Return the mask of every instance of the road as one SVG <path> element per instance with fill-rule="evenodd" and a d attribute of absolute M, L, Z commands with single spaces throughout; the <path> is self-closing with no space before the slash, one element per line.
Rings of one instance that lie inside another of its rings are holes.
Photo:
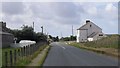
<path fill-rule="evenodd" d="M 117 59 L 113 58 L 112 57 L 100 54 L 86 50 L 77 48 L 72 46 L 70 46 L 66 44 L 58 42 L 55 42 L 50 45 L 52 46 L 45 61 L 43 65 L 44 66 L 118 66 L 118 62 Z"/>

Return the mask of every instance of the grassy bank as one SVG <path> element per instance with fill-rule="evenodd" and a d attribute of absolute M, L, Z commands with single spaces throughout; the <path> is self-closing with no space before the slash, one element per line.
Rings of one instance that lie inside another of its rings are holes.
<path fill-rule="evenodd" d="M 70 43 L 70 45 L 80 48 L 85 49 L 99 53 L 106 54 L 111 56 L 118 57 L 119 56 L 120 57 L 118 54 L 118 48 L 120 44 L 117 42 L 120 42 L 119 37 L 119 35 L 113 35 L 106 37 L 99 40 L 90 42 L 82 43 L 75 43 L 77 42 Z"/>

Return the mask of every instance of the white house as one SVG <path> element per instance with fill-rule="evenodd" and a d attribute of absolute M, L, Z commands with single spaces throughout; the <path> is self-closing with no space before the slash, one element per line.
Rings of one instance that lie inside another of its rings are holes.
<path fill-rule="evenodd" d="M 81 42 L 92 41 L 97 40 L 101 38 L 106 36 L 102 31 L 102 29 L 98 26 L 89 20 L 86 20 L 86 24 L 82 25 L 81 27 L 77 29 L 77 42 Z"/>

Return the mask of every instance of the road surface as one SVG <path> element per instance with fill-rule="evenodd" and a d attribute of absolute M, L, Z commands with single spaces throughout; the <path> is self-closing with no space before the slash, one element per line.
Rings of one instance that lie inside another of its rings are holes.
<path fill-rule="evenodd" d="M 118 62 L 117 59 L 104 55 L 103 55 L 93 52 L 87 50 L 81 49 L 71 46 L 68 45 L 63 43 L 57 42 L 55 42 L 51 44 L 52 48 L 51 46 L 51 50 L 50 50 L 48 55 L 43 65 L 44 66 L 118 66 Z"/>

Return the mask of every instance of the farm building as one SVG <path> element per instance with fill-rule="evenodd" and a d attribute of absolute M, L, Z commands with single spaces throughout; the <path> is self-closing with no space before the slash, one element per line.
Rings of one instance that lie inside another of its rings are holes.
<path fill-rule="evenodd" d="M 13 44 L 14 38 L 13 34 L 11 34 L 5 31 L 7 28 L 6 27 L 6 23 L 4 22 L 0 22 L 0 44 L 1 42 L 0 47 L 5 48 L 5 47 L 9 47 L 12 42 Z"/>
<path fill-rule="evenodd" d="M 102 31 L 102 29 L 98 26 L 89 20 L 86 20 L 86 23 L 79 28 L 77 30 L 77 42 L 83 42 L 92 41 L 96 40 L 101 39 L 101 38 L 106 36 Z"/>

